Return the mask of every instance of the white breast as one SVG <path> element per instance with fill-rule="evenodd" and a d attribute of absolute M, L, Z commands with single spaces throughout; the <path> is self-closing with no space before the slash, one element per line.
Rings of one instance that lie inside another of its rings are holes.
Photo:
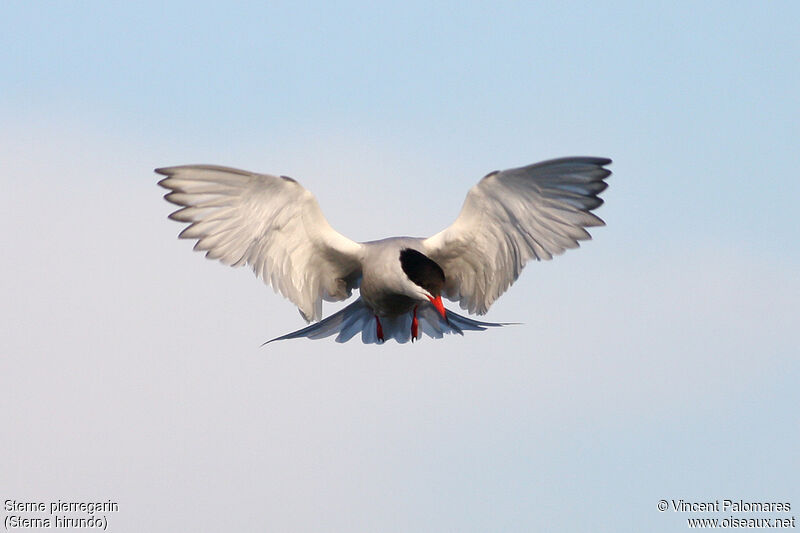
<path fill-rule="evenodd" d="M 381 316 L 401 314 L 410 311 L 420 300 L 425 301 L 421 293 L 422 289 L 408 279 L 401 267 L 400 260 L 400 251 L 406 248 L 421 249 L 421 239 L 408 237 L 396 237 L 377 241 L 363 243 L 365 255 L 362 261 L 362 279 L 360 291 L 362 299 Z"/>

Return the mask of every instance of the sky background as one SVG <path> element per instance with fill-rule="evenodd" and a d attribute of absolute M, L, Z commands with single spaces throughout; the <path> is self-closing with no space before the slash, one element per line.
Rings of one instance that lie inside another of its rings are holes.
<path fill-rule="evenodd" d="M 797 243 L 800 154 L 800 5 L 796 2 L 544 3 L 396 3 L 8 2 L 0 18 L 0 221 L 5 229 L 0 264 L 0 500 L 118 501 L 120 511 L 109 516 L 109 531 L 459 531 L 684 531 L 687 518 L 732 514 L 658 512 L 658 500 L 790 502 L 792 512 L 733 516 L 784 518 L 799 514 L 800 247 Z M 333 227 L 355 240 L 434 234 L 454 220 L 468 188 L 487 172 L 567 155 L 608 156 L 615 162 L 593 241 L 550 262 L 531 264 L 485 318 L 525 325 L 402 346 L 298 340 L 261 347 L 261 342 L 304 325 L 295 308 L 243 269 L 232 269 L 204 259 L 181 240 L 152 168 L 207 162 L 295 177 L 314 193 Z"/>

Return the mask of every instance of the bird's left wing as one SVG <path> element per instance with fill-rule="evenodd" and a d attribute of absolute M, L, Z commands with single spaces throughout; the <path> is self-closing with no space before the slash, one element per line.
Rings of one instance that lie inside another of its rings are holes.
<path fill-rule="evenodd" d="M 590 212 L 604 203 L 597 195 L 607 187 L 604 180 L 612 173 L 604 167 L 611 163 L 611 159 L 590 157 L 569 157 L 489 174 L 470 190 L 459 215 L 451 226 L 423 241 L 424 253 L 441 266 L 446 276 L 444 295 L 474 313 L 484 314 L 495 300 L 516 280 L 526 263 L 531 259 L 548 260 L 570 248 L 578 247 L 578 241 L 591 238 L 585 227 L 604 225 L 603 221 Z"/>
<path fill-rule="evenodd" d="M 164 199 L 183 207 L 170 215 L 171 219 L 190 224 L 180 233 L 180 238 L 197 239 L 195 250 L 207 251 L 205 256 L 231 266 L 250 265 L 259 277 L 294 303 L 307 321 L 318 320 L 322 317 L 322 300 L 336 301 L 346 299 L 361 276 L 360 245 L 337 232 L 329 225 L 312 194 L 293 179 L 210 165 L 190 165 L 156 169 L 157 173 L 168 176 L 158 184 L 171 190 Z"/>

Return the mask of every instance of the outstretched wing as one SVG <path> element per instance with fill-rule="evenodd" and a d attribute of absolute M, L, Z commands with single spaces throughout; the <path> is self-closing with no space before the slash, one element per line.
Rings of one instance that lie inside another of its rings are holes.
<path fill-rule="evenodd" d="M 171 190 L 164 199 L 183 207 L 170 215 L 171 219 L 190 224 L 180 233 L 180 238 L 197 239 L 195 250 L 206 251 L 206 257 L 233 266 L 250 265 L 258 276 L 295 304 L 307 321 L 318 320 L 322 317 L 322 300 L 336 301 L 346 299 L 361 276 L 360 253 L 361 245 L 343 236 L 330 227 L 313 195 L 293 179 L 253 173 L 235 169 L 208 165 L 191 165 L 156 169 L 157 173 L 168 176 L 158 184 Z"/>
<path fill-rule="evenodd" d="M 444 295 L 472 313 L 484 314 L 495 300 L 516 280 L 527 262 L 532 259 L 548 260 L 570 248 L 579 247 L 579 241 L 592 238 L 584 227 L 605 225 L 602 220 L 590 212 L 604 203 L 597 195 L 608 186 L 604 180 L 612 173 L 604 167 L 612 162 L 608 158 L 570 157 L 546 161 L 525 167 L 490 173 L 469 191 L 459 216 L 450 227 L 423 241 L 425 253 L 443 268 L 446 278 Z"/>

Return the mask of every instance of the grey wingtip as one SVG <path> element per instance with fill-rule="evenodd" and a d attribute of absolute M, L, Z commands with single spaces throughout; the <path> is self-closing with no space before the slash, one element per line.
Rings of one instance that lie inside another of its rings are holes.
<path fill-rule="evenodd" d="M 606 157 L 586 156 L 575 156 L 571 158 L 563 158 L 566 159 L 573 159 L 577 161 L 589 164 L 593 164 L 601 167 L 609 165 L 613 163 L 612 159 Z"/>
<path fill-rule="evenodd" d="M 290 333 L 288 334 L 273 338 L 262 343 L 260 347 L 263 347 L 267 345 L 276 341 L 287 340 L 295 338 L 303 338 L 301 337 L 292 336 L 292 333 Z M 297 332 L 292 332 L 295 333 Z"/>
<path fill-rule="evenodd" d="M 574 164 L 585 164 L 599 166 L 604 166 L 612 164 L 612 159 L 606 157 L 588 156 L 565 156 L 538 162 L 535 166 L 547 166 L 555 164 L 573 163 Z"/>

